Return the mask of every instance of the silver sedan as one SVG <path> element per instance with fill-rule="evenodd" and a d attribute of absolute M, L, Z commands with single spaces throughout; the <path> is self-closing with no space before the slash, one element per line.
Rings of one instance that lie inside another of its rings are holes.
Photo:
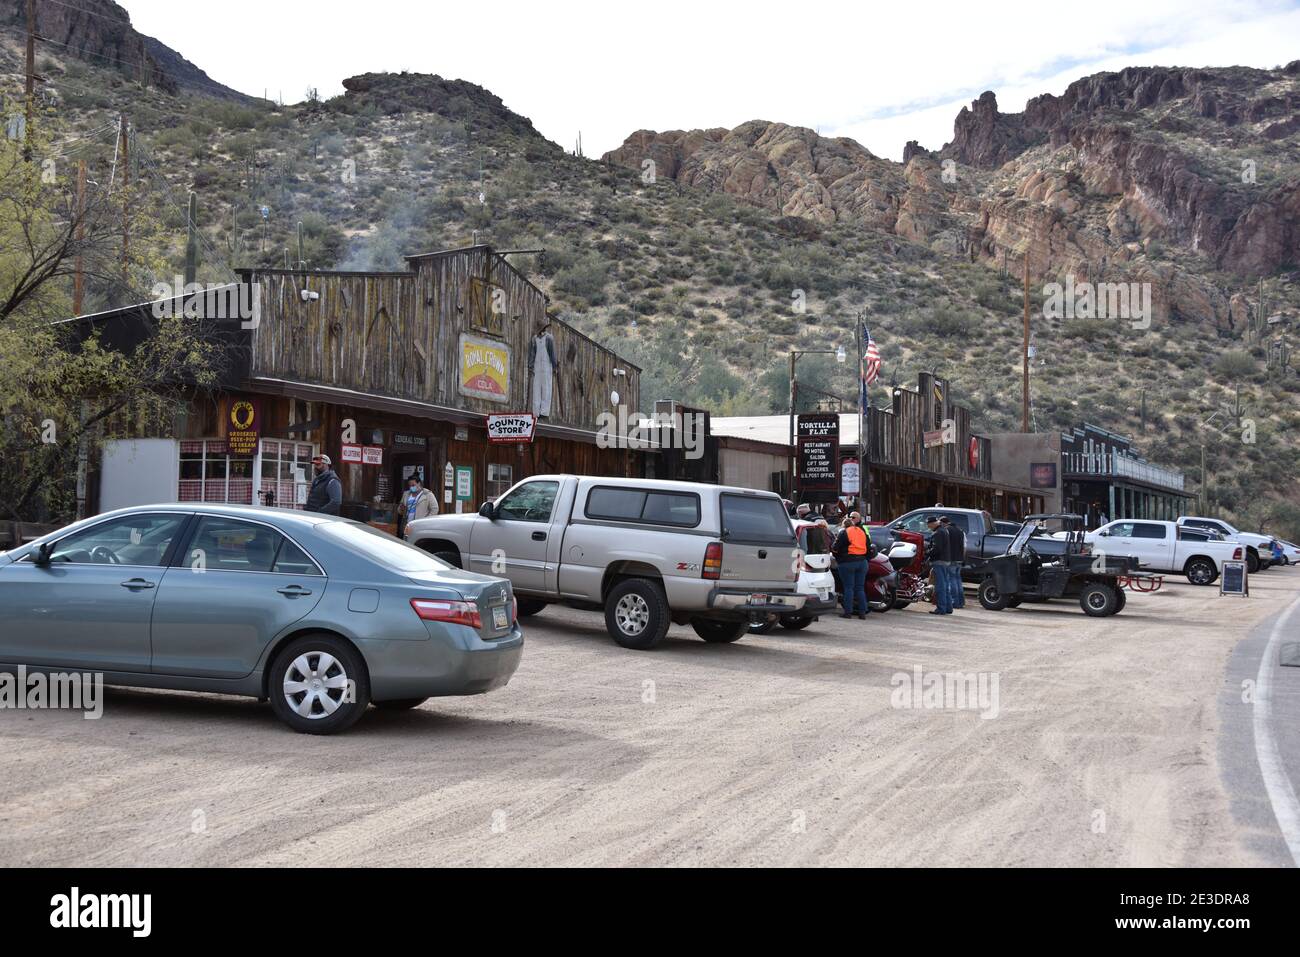
<path fill-rule="evenodd" d="M 277 715 L 297 732 L 332 733 L 351 726 L 372 702 L 380 708 L 411 708 L 432 696 L 479 694 L 504 686 L 518 667 L 524 645 L 509 581 L 455 569 L 425 552 L 358 522 L 302 511 L 217 505 L 173 504 L 126 509 L 95 516 L 0 555 L 0 671 L 103 672 L 105 684 L 236 694 L 268 699 Z"/>

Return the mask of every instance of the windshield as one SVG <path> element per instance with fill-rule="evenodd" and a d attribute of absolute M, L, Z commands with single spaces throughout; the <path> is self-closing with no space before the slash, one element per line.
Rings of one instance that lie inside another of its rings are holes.
<path fill-rule="evenodd" d="M 371 527 L 351 522 L 327 522 L 315 527 L 319 534 L 369 558 L 388 569 L 403 572 L 432 571 L 448 570 L 452 567 L 425 551 Z"/>

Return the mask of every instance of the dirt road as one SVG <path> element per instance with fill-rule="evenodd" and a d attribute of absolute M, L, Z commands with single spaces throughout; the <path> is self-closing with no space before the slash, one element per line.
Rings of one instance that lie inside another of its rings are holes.
<path fill-rule="evenodd" d="M 430 701 L 413 713 L 368 715 L 344 737 L 320 738 L 292 734 L 254 701 L 158 692 L 111 691 L 98 722 L 69 713 L 0 711 L 0 865 L 217 864 L 250 865 L 510 864 L 1245 865 L 1279 862 L 1272 821 L 1233 813 L 1234 779 L 1220 770 L 1220 698 L 1237 643 L 1296 598 L 1300 571 L 1280 568 L 1252 578 L 1249 600 L 1219 598 L 1216 589 L 1172 584 L 1155 596 L 1132 596 L 1123 615 L 1096 621 L 1063 602 L 990 614 L 974 603 L 947 619 L 913 608 L 860 621 L 825 619 L 803 632 L 778 631 L 727 646 L 709 646 L 681 627 L 655 653 L 626 652 L 606 638 L 599 615 L 552 607 L 530 621 L 524 663 L 508 689 L 488 696 Z"/>

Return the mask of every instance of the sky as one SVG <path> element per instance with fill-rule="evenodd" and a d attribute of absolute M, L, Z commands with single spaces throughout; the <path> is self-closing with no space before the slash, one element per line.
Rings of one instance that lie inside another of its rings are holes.
<path fill-rule="evenodd" d="M 1084 3 L 869 2 L 770 3 L 763 0 L 545 1 L 454 4 L 432 0 L 293 0 L 226 0 L 219 4 L 150 0 L 121 0 L 137 29 L 171 46 L 218 81 L 249 94 L 298 102 L 312 86 L 328 97 L 342 92 L 341 80 L 356 73 L 406 70 L 468 80 L 493 91 L 551 140 L 569 149 L 581 132 L 585 155 L 599 156 L 639 129 L 731 128 L 753 118 L 783 122 L 857 140 L 877 155 L 899 160 L 908 139 L 935 150 L 951 139 L 954 116 L 985 90 L 995 91 L 1002 112 L 1018 112 L 1036 94 L 1061 93 L 1075 78 L 1132 65 L 1274 67 L 1300 57 L 1300 0 L 1088 0 Z"/>

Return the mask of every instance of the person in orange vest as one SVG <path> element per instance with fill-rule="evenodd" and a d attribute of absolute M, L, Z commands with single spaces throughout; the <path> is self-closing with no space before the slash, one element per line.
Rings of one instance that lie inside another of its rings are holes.
<path fill-rule="evenodd" d="M 841 530 L 835 541 L 832 552 L 836 559 L 842 584 L 842 618 L 852 618 L 856 604 L 858 618 L 864 620 L 869 610 L 865 588 L 868 565 L 869 542 L 866 530 L 862 527 L 860 513 L 854 512 L 849 517 L 849 521 Z"/>

